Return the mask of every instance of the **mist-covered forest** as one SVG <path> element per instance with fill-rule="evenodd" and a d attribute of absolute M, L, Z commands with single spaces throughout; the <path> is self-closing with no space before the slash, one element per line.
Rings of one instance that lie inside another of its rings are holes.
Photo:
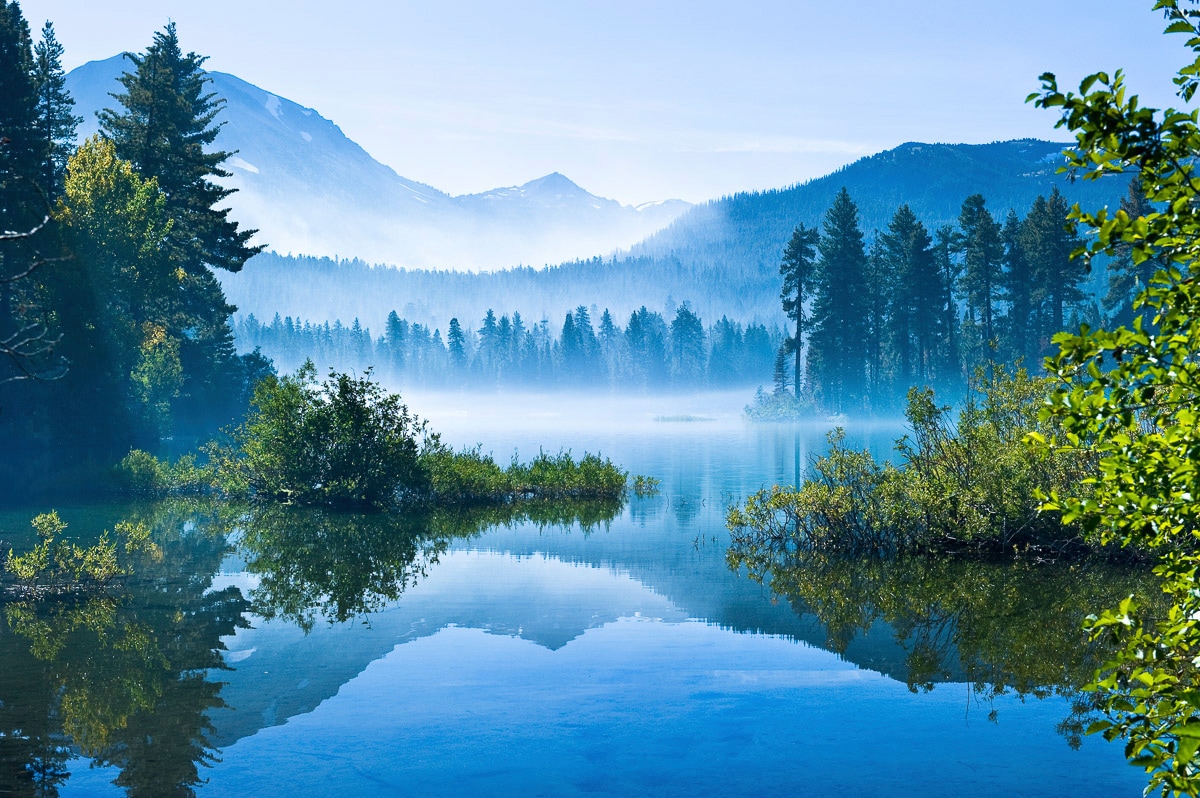
<path fill-rule="evenodd" d="M 1047 195 L 1037 195 L 1023 215 L 1011 209 L 999 217 L 979 192 L 965 197 L 952 221 L 930 229 L 907 202 L 894 209 L 882 230 L 864 234 L 860 208 L 848 190 L 841 188 L 817 225 L 796 224 L 763 285 L 689 273 L 677 259 L 670 278 L 653 269 L 662 262 L 647 258 L 641 271 L 600 259 L 537 271 L 526 269 L 486 274 L 394 270 L 361 263 L 260 255 L 254 261 L 286 285 L 328 288 L 309 294 L 267 295 L 272 278 L 226 281 L 236 288 L 258 287 L 263 293 L 242 300 L 252 307 L 280 307 L 293 295 L 297 307 L 316 303 L 334 316 L 242 313 L 234 324 L 240 350 L 260 351 L 288 370 L 310 359 L 322 367 L 373 368 L 398 384 L 445 387 L 523 386 L 538 389 L 587 385 L 639 390 L 771 385 L 773 396 L 790 395 L 792 413 L 888 413 L 900 409 L 910 386 L 935 386 L 949 397 L 959 396 L 977 367 L 992 362 L 1038 366 L 1058 331 L 1130 318 L 1132 296 L 1148 279 L 1154 264 L 1134 265 L 1128 257 L 1109 259 L 1092 271 L 1070 255 L 1081 242 L 1067 230 L 1068 200 L 1054 185 Z M 660 312 L 644 305 L 625 311 L 639 294 L 661 297 L 664 283 L 698 296 L 708 309 L 741 307 L 746 316 L 721 315 L 714 323 L 687 297 L 680 305 L 669 292 Z M 1132 187 L 1119 205 L 1130 213 L 1142 213 L 1150 206 Z M 489 303 L 477 319 L 454 310 L 477 302 Z M 347 302 L 362 311 L 345 321 L 335 311 Z M 572 301 L 579 303 L 554 317 L 546 308 Z M 390 297 L 395 303 L 381 320 L 376 309 Z"/>

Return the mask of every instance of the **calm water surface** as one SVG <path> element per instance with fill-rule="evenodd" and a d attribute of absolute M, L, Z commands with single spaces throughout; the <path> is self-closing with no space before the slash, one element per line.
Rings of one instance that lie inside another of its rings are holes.
<path fill-rule="evenodd" d="M 727 565 L 726 505 L 765 485 L 790 482 L 824 446 L 825 427 L 751 427 L 736 420 L 743 396 L 623 401 L 418 394 L 409 403 L 454 445 L 481 445 L 501 459 L 545 450 L 601 451 L 632 471 L 661 477 L 662 492 L 613 511 L 591 508 L 564 525 L 552 518 L 413 518 L 391 524 L 334 515 L 266 514 L 247 523 L 221 518 L 221 510 L 185 502 L 148 507 L 59 508 L 77 530 L 133 514 L 152 520 L 164 543 L 165 561 L 119 602 L 51 611 L 8 606 L 0 631 L 0 794 L 171 795 L 191 787 L 200 796 L 573 795 L 1139 795 L 1144 781 L 1116 747 L 1089 737 L 1074 751 L 1059 728 L 1072 712 L 1069 682 L 1083 660 L 1060 640 L 1026 639 L 1040 608 L 1040 585 L 1053 592 L 1065 637 L 1077 627 L 1079 614 L 1064 595 L 1093 601 L 1109 576 L 906 567 L 848 575 L 838 568 L 756 571 L 775 591 Z M 850 440 L 885 457 L 901 426 L 850 425 Z M 0 538 L 21 541 L 29 512 L 0 517 Z M 1019 589 L 1030 597 L 997 613 L 979 612 Z M 27 776 L 32 770 L 49 789 L 37 794 Z M 866 596 L 843 602 L 851 583 Z"/>

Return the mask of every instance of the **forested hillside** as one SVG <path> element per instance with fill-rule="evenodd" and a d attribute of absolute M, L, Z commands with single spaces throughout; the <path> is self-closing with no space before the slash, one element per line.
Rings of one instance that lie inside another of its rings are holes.
<path fill-rule="evenodd" d="M 1024 140 L 982 145 L 909 144 L 860 160 L 828 176 L 786 189 L 733 195 L 696 207 L 668 227 L 622 255 L 573 262 L 541 269 L 522 268 L 489 274 L 478 274 L 373 268 L 365 262 L 259 255 L 241 274 L 222 276 L 226 292 L 242 313 L 269 320 L 276 312 L 316 321 L 358 319 L 377 330 L 393 308 L 409 320 L 440 327 L 452 317 L 481 319 L 490 308 L 498 313 L 522 311 L 528 318 L 558 320 L 581 304 L 609 310 L 622 319 L 643 305 L 670 315 L 685 301 L 704 319 L 732 318 L 745 322 L 782 323 L 778 268 L 784 247 L 798 222 L 815 228 L 843 186 L 859 208 L 861 227 L 869 242 L 886 227 L 899 205 L 906 204 L 929 231 L 955 222 L 968 195 L 983 194 L 992 213 L 1002 220 L 1010 209 L 1024 217 L 1037 198 L 1058 187 L 1068 202 L 1115 207 L 1127 188 L 1123 181 L 1073 182 L 1056 173 L 1065 144 Z"/>

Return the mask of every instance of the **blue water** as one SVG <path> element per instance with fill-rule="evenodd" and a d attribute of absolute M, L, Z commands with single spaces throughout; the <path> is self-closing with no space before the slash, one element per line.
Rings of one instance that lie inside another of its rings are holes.
<path fill-rule="evenodd" d="M 1120 747 L 1089 738 L 1074 752 L 1054 728 L 1069 712 L 1066 698 L 980 698 L 968 684 L 951 681 L 914 691 L 903 681 L 904 653 L 887 627 L 871 628 L 838 654 L 825 650 L 822 625 L 725 565 L 724 506 L 763 485 L 791 481 L 823 447 L 824 427 L 751 427 L 736 420 L 737 399 L 602 401 L 580 407 L 555 399 L 513 398 L 482 412 L 461 396 L 415 398 L 411 404 L 457 445 L 481 444 L 502 460 L 544 449 L 602 450 L 630 470 L 662 478 L 661 495 L 633 501 L 611 524 L 588 531 L 523 523 L 455 542 L 399 600 L 368 617 L 343 624 L 320 623 L 308 634 L 284 620 L 262 621 L 225 638 L 224 708 L 210 712 L 220 761 L 204 773 L 200 796 L 591 795 L 1136 796 L 1144 777 L 1125 763 Z M 80 757 L 61 795 L 117 795 L 115 767 L 92 768 Z M 851 425 L 850 438 L 885 457 L 900 425 Z M 234 554 L 227 558 L 213 588 L 235 585 L 251 596 L 259 581 Z M 664 422 L 653 418 L 682 413 L 712 421 Z"/>

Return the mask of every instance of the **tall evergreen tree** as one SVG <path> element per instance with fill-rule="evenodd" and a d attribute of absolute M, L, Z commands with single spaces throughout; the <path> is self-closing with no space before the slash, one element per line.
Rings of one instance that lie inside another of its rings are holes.
<path fill-rule="evenodd" d="M 677 309 L 676 315 L 670 326 L 671 375 L 676 384 L 698 385 L 703 379 L 705 367 L 705 334 L 702 322 L 686 302 Z"/>
<path fill-rule="evenodd" d="M 467 364 L 467 355 L 465 345 L 465 336 L 457 318 L 452 318 L 449 323 L 447 338 L 448 349 L 451 365 L 457 370 L 461 371 L 465 369 Z M 441 347 L 440 335 L 435 337 L 436 344 Z"/>
<path fill-rule="evenodd" d="M 38 133 L 44 160 L 41 177 L 41 188 L 49 200 L 54 201 L 62 194 L 67 162 L 75 148 L 76 128 L 83 118 L 73 115 L 74 101 L 66 87 L 65 75 L 61 63 L 64 47 L 57 41 L 52 23 L 46 20 L 41 33 L 41 38 L 34 48 L 34 77 Z"/>
<path fill-rule="evenodd" d="M 185 276 L 182 292 L 182 312 L 168 331 L 179 341 L 185 384 L 181 400 L 193 422 L 205 424 L 225 393 L 223 386 L 236 366 L 229 317 L 235 309 L 227 303 L 212 268 L 238 272 L 246 260 L 261 249 L 248 243 L 255 231 L 241 229 L 228 217 L 229 209 L 219 207 L 231 192 L 209 178 L 229 176 L 221 166 L 230 153 L 204 150 L 215 141 L 220 126 L 213 124 L 222 104 L 206 87 L 210 80 L 201 69 L 205 59 L 194 53 L 182 54 L 174 23 L 169 23 L 155 38 L 144 54 L 127 54 L 135 69 L 120 76 L 124 92 L 114 95 L 124 111 L 102 110 L 99 115 L 102 132 L 115 143 L 118 156 L 131 162 L 145 178 L 154 177 L 166 199 L 167 213 L 174 222 L 167 244 Z"/>
<path fill-rule="evenodd" d="M 930 234 L 908 205 L 902 205 L 893 216 L 888 229 L 881 237 L 891 285 L 888 308 L 887 338 L 892 356 L 894 377 L 897 385 L 905 394 L 912 385 L 928 383 L 935 369 L 935 353 L 940 347 L 943 313 L 939 270 Z"/>
<path fill-rule="evenodd" d="M 990 346 L 995 336 L 995 311 L 1001 285 L 1001 268 L 1004 255 L 999 225 L 986 207 L 986 201 L 981 194 L 973 194 L 964 201 L 959 218 L 958 251 L 963 255 L 964 265 L 960 286 L 972 316 L 980 324 L 984 346 Z"/>
<path fill-rule="evenodd" d="M 819 244 L 820 258 L 818 262 L 813 311 L 813 329 L 810 340 L 813 370 L 819 379 L 822 400 L 831 411 L 838 412 L 854 409 L 861 404 L 865 371 L 865 307 L 866 257 L 862 232 L 859 228 L 857 207 L 843 187 L 824 217 L 824 233 Z"/>
<path fill-rule="evenodd" d="M 1037 357 L 1037 349 L 1034 345 L 1037 324 L 1033 293 L 1035 287 L 1030 262 L 1025 249 L 1025 237 L 1022 232 L 1022 223 L 1015 211 L 1009 209 L 1002 231 L 1002 240 L 1004 248 L 1003 297 L 1007 303 L 1002 336 L 1005 351 L 1010 359 L 1023 359 L 1027 365 L 1032 365 Z"/>
<path fill-rule="evenodd" d="M 1055 186 L 1049 198 L 1038 196 L 1024 222 L 1024 246 L 1034 286 L 1033 300 L 1042 307 L 1038 350 L 1049 346 L 1052 335 L 1065 330 L 1065 310 L 1068 305 L 1084 298 L 1079 286 L 1086 275 L 1087 266 L 1079 259 L 1072 259 L 1071 254 L 1080 244 L 1078 237 L 1068 229 L 1069 208 L 1065 199 Z"/>
<path fill-rule="evenodd" d="M 960 349 L 958 335 L 958 305 L 955 298 L 956 289 L 961 273 L 960 265 L 953 256 L 957 235 L 952 225 L 943 225 L 936 231 L 933 256 L 938 278 L 938 305 L 941 310 L 941 324 L 942 334 L 936 358 L 939 380 L 943 384 L 956 382 L 961 373 Z"/>
<path fill-rule="evenodd" d="M 209 178 L 230 176 L 221 166 L 232 153 L 204 150 L 214 142 L 221 126 L 213 124 L 224 102 L 206 88 L 211 79 L 201 69 L 206 57 L 182 52 L 174 23 L 168 23 L 142 55 L 126 53 L 135 68 L 119 78 L 125 92 L 114 95 L 125 111 L 101 110 L 99 117 L 102 131 L 115 142 L 119 156 L 132 162 L 143 175 L 155 177 L 167 200 L 169 214 L 176 222 L 173 239 L 183 251 L 185 268 L 190 272 L 210 267 L 237 272 L 247 259 L 262 248 L 247 245 L 255 230 L 242 230 L 229 217 L 229 209 L 218 207 L 233 191 L 214 182 Z"/>
<path fill-rule="evenodd" d="M 45 202 L 39 203 L 34 189 L 41 174 L 44 153 L 38 133 L 33 53 L 28 26 L 17 3 L 10 0 L 0 0 L 0 209 L 6 230 L 16 231 L 29 229 L 33 223 L 44 215 Z"/>
<path fill-rule="evenodd" d="M 890 388 L 891 369 L 886 366 L 887 359 L 885 350 L 889 327 L 889 316 L 894 284 L 893 266 L 888 257 L 882 237 L 876 234 L 869 250 L 866 263 L 866 280 L 863 286 L 864 296 L 864 345 L 866 354 L 867 376 L 866 390 L 869 397 L 876 400 L 877 405 L 883 401 L 884 393 Z"/>
<path fill-rule="evenodd" d="M 818 230 L 800 223 L 795 229 L 785 249 L 780 267 L 783 282 L 781 296 L 784 311 L 795 324 L 795 334 L 791 338 L 790 352 L 795 353 L 793 385 L 798 396 L 801 392 L 803 356 L 803 336 L 806 319 L 805 302 L 809 299 L 814 287 L 816 249 L 820 235 Z"/>
<path fill-rule="evenodd" d="M 1110 323 L 1114 326 L 1130 326 L 1135 315 L 1132 299 L 1147 287 L 1151 278 L 1158 269 L 1162 268 L 1162 263 L 1156 258 L 1148 258 L 1140 263 L 1135 263 L 1132 257 L 1132 247 L 1127 244 L 1117 244 L 1114 257 L 1108 262 L 1108 279 L 1107 292 L 1103 300 L 1103 307 L 1110 315 Z M 1154 211 L 1135 177 L 1131 179 L 1127 194 L 1121 201 L 1119 209 L 1131 219 L 1143 218 Z"/>

